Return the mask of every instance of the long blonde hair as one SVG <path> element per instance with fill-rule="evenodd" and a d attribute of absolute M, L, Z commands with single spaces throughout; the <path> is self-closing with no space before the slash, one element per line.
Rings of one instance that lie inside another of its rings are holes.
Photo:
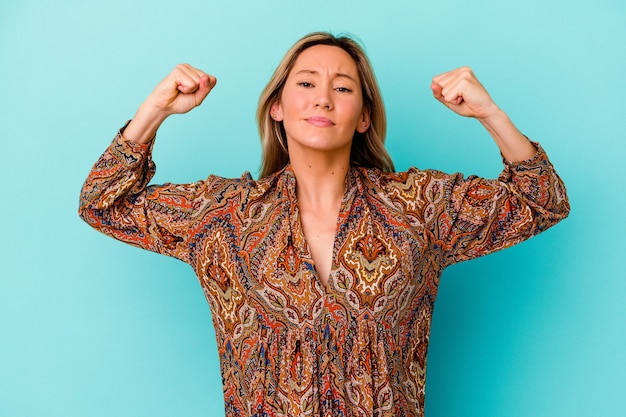
<path fill-rule="evenodd" d="M 360 45 L 347 36 L 335 36 L 326 32 L 316 32 L 305 36 L 295 43 L 283 58 L 260 96 L 256 115 L 262 146 L 262 162 L 260 175 L 261 179 L 284 168 L 289 162 L 289 156 L 287 148 L 287 139 L 282 123 L 274 120 L 270 115 L 271 106 L 279 99 L 287 78 L 297 59 L 304 50 L 316 45 L 326 45 L 339 47 L 348 53 L 355 62 L 361 83 L 364 108 L 370 112 L 370 125 L 365 133 L 355 132 L 352 143 L 350 160 L 353 166 L 377 168 L 384 172 L 393 172 L 395 169 L 392 161 L 384 146 L 386 130 L 386 117 L 384 105 L 376 79 L 369 60 Z"/>

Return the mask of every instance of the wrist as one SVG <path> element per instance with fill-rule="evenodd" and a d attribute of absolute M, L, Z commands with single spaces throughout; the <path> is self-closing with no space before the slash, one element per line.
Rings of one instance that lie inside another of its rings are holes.
<path fill-rule="evenodd" d="M 509 162 L 517 162 L 526 160 L 532 158 L 536 153 L 536 148 L 531 143 L 516 127 L 505 112 L 499 109 L 488 116 L 479 120 L 489 133 L 497 145 L 503 157 Z"/>
<path fill-rule="evenodd" d="M 492 109 L 486 112 L 485 111 L 485 116 L 477 118 L 485 127 L 490 128 L 488 127 L 494 128 L 499 125 L 509 122 L 508 115 L 500 108 L 494 103 Z"/>
<path fill-rule="evenodd" d="M 150 124 L 157 123 L 160 125 L 165 119 L 171 115 L 161 107 L 155 104 L 148 100 L 145 100 L 139 107 L 137 111 L 134 119 L 138 118 L 144 119 L 150 122 Z"/>
<path fill-rule="evenodd" d="M 146 144 L 153 140 L 159 127 L 168 116 L 168 114 L 147 102 L 143 102 L 140 106 L 135 115 L 124 131 L 124 137 L 133 142 L 140 144 Z"/>

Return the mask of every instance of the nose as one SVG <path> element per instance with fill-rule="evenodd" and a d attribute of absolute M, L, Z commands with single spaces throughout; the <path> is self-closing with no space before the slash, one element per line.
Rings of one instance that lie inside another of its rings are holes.
<path fill-rule="evenodd" d="M 321 88 L 317 90 L 317 94 L 314 102 L 315 108 L 322 108 L 327 110 L 331 109 L 333 105 L 331 95 L 329 90 L 325 88 Z"/>

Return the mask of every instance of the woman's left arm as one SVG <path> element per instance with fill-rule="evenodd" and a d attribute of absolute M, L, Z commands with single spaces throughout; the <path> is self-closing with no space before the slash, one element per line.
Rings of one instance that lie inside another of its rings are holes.
<path fill-rule="evenodd" d="M 547 229 L 567 216 L 570 209 L 565 187 L 543 150 L 522 134 L 493 100 L 468 67 L 463 67 L 434 77 L 431 86 L 434 97 L 459 115 L 475 118 L 481 122 L 492 136 L 505 160 L 505 169 L 497 180 L 488 180 L 476 177 L 464 178 L 460 175 L 435 175 L 424 189 L 435 188 L 440 189 L 441 202 L 432 206 L 441 207 L 441 211 L 435 210 L 430 223 L 433 241 L 446 252 L 450 263 L 473 258 L 513 245 Z"/>
<path fill-rule="evenodd" d="M 509 162 L 518 162 L 530 159 L 536 154 L 537 150 L 533 144 L 518 130 L 505 113 L 495 103 L 469 67 L 463 67 L 441 74 L 433 78 L 431 86 L 434 97 L 453 111 L 460 115 L 477 119 L 488 131 L 498 146 L 504 158 Z"/>

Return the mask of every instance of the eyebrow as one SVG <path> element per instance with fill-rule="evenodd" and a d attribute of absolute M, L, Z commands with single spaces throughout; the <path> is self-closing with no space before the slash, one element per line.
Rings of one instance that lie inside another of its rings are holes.
<path fill-rule="evenodd" d="M 334 76 L 337 77 L 347 78 L 352 81 L 356 83 L 357 81 L 351 76 L 347 74 L 343 73 L 335 73 Z M 319 74 L 319 72 L 315 70 L 310 70 L 304 69 L 297 72 L 296 75 L 298 74 L 305 73 L 314 75 Z"/>

